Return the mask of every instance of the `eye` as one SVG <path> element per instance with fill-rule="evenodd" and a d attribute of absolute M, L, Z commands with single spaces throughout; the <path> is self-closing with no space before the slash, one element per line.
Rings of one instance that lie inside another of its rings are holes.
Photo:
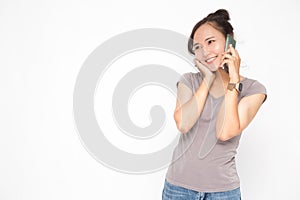
<path fill-rule="evenodd" d="M 208 46 L 209 45 L 215 42 L 215 40 L 209 40 L 208 42 Z"/>
<path fill-rule="evenodd" d="M 196 45 L 194 45 L 193 50 L 194 51 L 196 51 L 200 49 L 202 47 L 198 44 Z"/>

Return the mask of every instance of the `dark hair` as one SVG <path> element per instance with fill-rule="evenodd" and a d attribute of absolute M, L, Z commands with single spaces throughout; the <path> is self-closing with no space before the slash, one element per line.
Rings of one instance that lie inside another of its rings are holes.
<path fill-rule="evenodd" d="M 192 54 L 194 54 L 193 47 L 193 43 L 194 35 L 197 29 L 201 26 L 207 23 L 214 27 L 216 29 L 220 31 L 224 36 L 226 39 L 227 34 L 231 34 L 229 35 L 233 36 L 233 29 L 232 25 L 228 22 L 230 19 L 230 17 L 228 11 L 224 9 L 220 9 L 213 13 L 211 13 L 206 17 L 197 23 L 194 27 L 190 36 L 188 43 L 188 51 Z"/>

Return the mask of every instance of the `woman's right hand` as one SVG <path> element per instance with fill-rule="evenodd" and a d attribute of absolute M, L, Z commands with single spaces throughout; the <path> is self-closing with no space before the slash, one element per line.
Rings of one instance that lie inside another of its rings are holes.
<path fill-rule="evenodd" d="M 210 88 L 212 84 L 215 79 L 216 76 L 214 72 L 211 71 L 206 67 L 202 64 L 201 64 L 199 60 L 195 58 L 194 61 L 197 67 L 202 74 L 203 76 L 203 78 L 209 90 L 209 88 Z"/>

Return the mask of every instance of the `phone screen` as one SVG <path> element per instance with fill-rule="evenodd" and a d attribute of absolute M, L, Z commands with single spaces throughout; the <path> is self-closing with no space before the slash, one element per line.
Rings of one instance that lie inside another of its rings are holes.
<path fill-rule="evenodd" d="M 235 49 L 236 43 L 236 42 L 233 37 L 229 34 L 227 34 L 225 46 L 224 52 L 225 51 L 228 49 L 229 45 L 229 44 L 233 44 L 232 45 Z M 227 64 L 224 64 L 223 68 L 228 74 L 229 72 Z"/>

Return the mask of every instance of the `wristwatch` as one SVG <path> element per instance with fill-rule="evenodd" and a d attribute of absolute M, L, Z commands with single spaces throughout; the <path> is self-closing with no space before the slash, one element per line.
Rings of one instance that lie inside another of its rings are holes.
<path fill-rule="evenodd" d="M 236 90 L 239 94 L 241 92 L 243 87 L 242 83 L 238 82 L 239 83 L 228 83 L 227 89 L 231 91 L 234 89 L 236 89 Z"/>

